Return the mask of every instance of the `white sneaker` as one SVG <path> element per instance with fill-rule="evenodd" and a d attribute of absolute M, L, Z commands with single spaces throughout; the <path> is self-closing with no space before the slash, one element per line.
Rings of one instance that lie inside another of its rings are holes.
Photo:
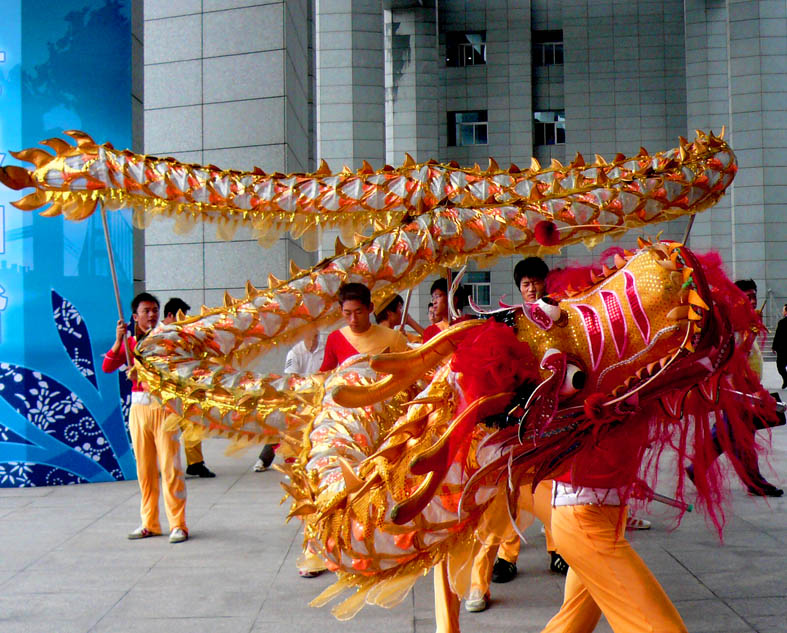
<path fill-rule="evenodd" d="M 628 516 L 627 519 L 626 529 L 631 530 L 646 530 L 650 529 L 652 524 L 649 520 L 644 519 L 634 516 Z"/>
<path fill-rule="evenodd" d="M 489 600 L 488 595 L 483 595 L 476 590 L 472 590 L 469 595 L 468 598 L 465 602 L 465 610 L 468 612 L 481 612 L 487 609 Z"/>
<path fill-rule="evenodd" d="M 130 540 L 134 540 L 147 538 L 160 535 L 160 533 L 155 533 L 141 525 L 129 534 L 128 534 L 127 538 Z"/>
<path fill-rule="evenodd" d="M 269 467 L 265 465 L 262 459 L 258 459 L 255 463 L 253 467 L 253 471 L 256 472 L 262 472 L 267 471 Z"/>
<path fill-rule="evenodd" d="M 169 538 L 169 543 L 178 543 L 186 541 L 189 537 L 187 532 L 180 528 L 174 528 L 171 532 Z"/>

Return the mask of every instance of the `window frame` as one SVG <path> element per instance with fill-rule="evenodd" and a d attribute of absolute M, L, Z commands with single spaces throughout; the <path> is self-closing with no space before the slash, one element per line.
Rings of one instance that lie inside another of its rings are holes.
<path fill-rule="evenodd" d="M 533 132 L 533 146 L 539 146 L 563 145 L 566 143 L 565 128 L 565 110 L 544 110 L 542 111 L 533 111 L 533 118 L 534 123 Z M 555 119 L 551 121 L 546 121 L 539 119 L 539 115 L 552 115 Z"/>
<path fill-rule="evenodd" d="M 562 29 L 558 30 L 552 30 L 534 31 L 532 37 L 532 65 L 536 67 L 556 65 L 564 65 L 564 46 Z"/>
<path fill-rule="evenodd" d="M 488 110 L 466 110 L 464 111 L 448 111 L 447 116 L 447 146 L 452 147 L 468 147 L 488 145 Z M 468 129 L 472 129 L 472 140 L 475 142 L 463 142 L 465 138 L 463 131 L 467 131 Z M 477 115 L 480 119 L 476 121 L 469 120 L 465 121 L 461 120 L 461 115 Z"/>
<path fill-rule="evenodd" d="M 491 276 L 491 271 L 467 271 L 462 281 L 463 285 L 471 290 L 471 295 L 474 303 L 480 307 L 492 307 L 492 301 Z M 481 302 L 479 295 L 482 292 L 486 293 L 488 299 L 487 302 Z M 476 281 L 474 279 L 475 276 L 482 276 L 483 278 Z"/>
<path fill-rule="evenodd" d="M 486 65 L 486 31 L 458 31 L 446 33 L 446 45 L 445 66 L 450 67 L 463 68 L 471 66 Z M 473 42 L 467 37 L 477 36 L 482 40 L 479 42 Z"/>

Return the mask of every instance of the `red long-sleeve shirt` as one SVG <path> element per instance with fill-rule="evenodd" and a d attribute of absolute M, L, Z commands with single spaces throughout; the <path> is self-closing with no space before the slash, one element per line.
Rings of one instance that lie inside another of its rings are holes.
<path fill-rule="evenodd" d="M 136 346 L 136 338 L 133 336 L 128 336 L 123 342 L 118 352 L 114 353 L 111 348 L 105 355 L 102 365 L 103 372 L 111 373 L 117 370 L 127 362 L 125 351 L 126 340 L 128 341 L 132 365 L 134 361 L 133 353 Z M 145 391 L 141 385 L 136 379 L 132 378 L 132 392 L 141 392 Z"/>

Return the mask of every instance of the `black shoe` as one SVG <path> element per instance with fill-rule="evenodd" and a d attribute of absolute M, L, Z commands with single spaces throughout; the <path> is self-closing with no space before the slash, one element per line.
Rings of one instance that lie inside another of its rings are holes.
<path fill-rule="evenodd" d="M 506 583 L 514 579 L 517 574 L 517 569 L 516 564 L 510 562 L 504 559 L 497 558 L 494 564 L 491 580 L 495 583 Z"/>
<path fill-rule="evenodd" d="M 550 571 L 560 574 L 565 576 L 569 570 L 569 566 L 567 562 L 556 552 L 553 551 L 549 553 L 551 558 L 550 563 Z"/>
<path fill-rule="evenodd" d="M 197 463 L 188 465 L 186 471 L 186 475 L 194 477 L 207 478 L 212 478 L 217 476 L 205 466 L 204 462 L 199 462 Z"/>
<path fill-rule="evenodd" d="M 685 471 L 688 477 L 692 484 L 696 486 L 695 479 L 695 474 L 693 465 L 688 465 L 690 466 L 686 467 Z"/>
<path fill-rule="evenodd" d="M 273 462 L 275 457 L 275 450 L 276 444 L 266 444 L 263 448 L 259 455 L 259 459 L 262 463 L 265 469 L 269 468 Z"/>
<path fill-rule="evenodd" d="M 755 496 L 781 497 L 785 492 L 765 480 L 763 480 L 755 485 L 751 485 L 747 487 L 749 494 Z"/>

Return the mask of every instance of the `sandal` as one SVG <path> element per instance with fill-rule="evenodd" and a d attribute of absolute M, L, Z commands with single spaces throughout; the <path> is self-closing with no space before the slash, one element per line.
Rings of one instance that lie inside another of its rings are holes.
<path fill-rule="evenodd" d="M 642 519 L 635 516 L 628 516 L 626 524 L 626 529 L 633 530 L 646 530 L 650 529 L 652 524 L 649 520 Z"/>

